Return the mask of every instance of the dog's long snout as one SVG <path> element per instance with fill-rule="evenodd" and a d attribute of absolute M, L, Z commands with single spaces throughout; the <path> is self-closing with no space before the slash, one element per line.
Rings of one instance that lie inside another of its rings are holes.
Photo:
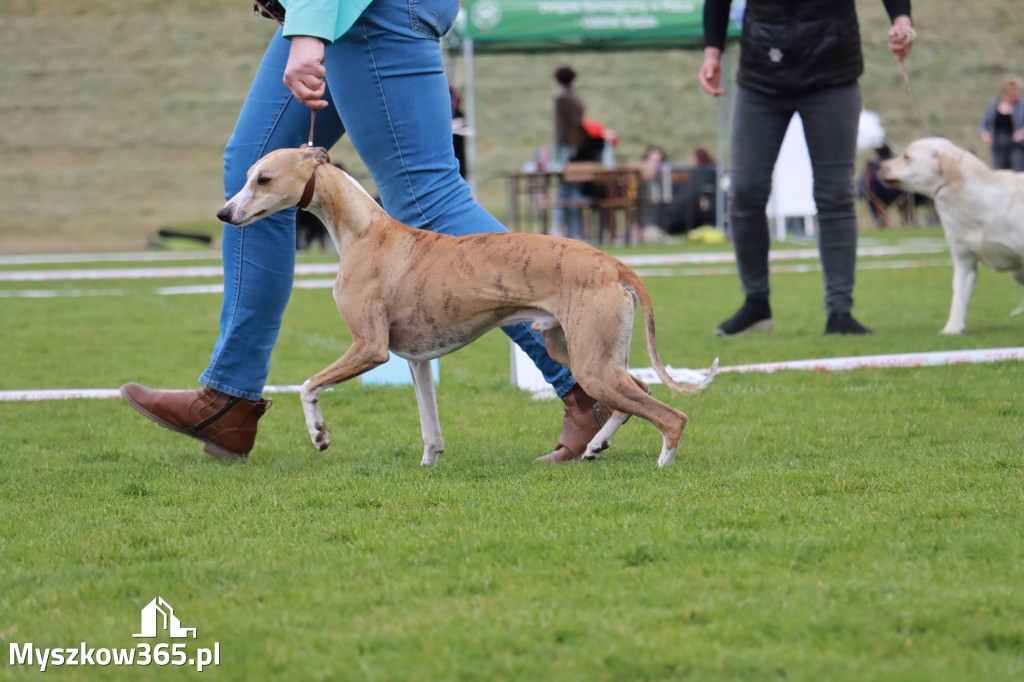
<path fill-rule="evenodd" d="M 227 204 L 219 210 L 216 215 L 219 220 L 225 223 L 231 224 L 232 222 L 233 209 L 230 204 Z"/>

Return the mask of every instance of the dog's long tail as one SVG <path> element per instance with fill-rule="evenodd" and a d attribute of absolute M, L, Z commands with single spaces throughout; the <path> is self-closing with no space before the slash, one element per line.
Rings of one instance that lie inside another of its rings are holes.
<path fill-rule="evenodd" d="M 686 394 L 695 393 L 701 391 L 711 384 L 717 372 L 719 359 L 715 359 L 703 380 L 696 384 L 682 384 L 671 377 L 660 358 L 655 339 L 655 327 L 652 303 L 648 292 L 642 281 L 636 273 L 629 269 L 624 267 L 619 281 L 633 289 L 640 303 L 647 350 L 653 368 L 666 386 L 679 393 Z"/>

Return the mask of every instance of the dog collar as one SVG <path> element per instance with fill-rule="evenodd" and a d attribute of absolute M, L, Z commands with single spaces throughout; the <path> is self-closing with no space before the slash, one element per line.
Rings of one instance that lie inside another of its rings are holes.
<path fill-rule="evenodd" d="M 314 194 L 315 186 L 316 169 L 315 168 L 304 188 L 303 193 L 297 205 L 298 208 L 305 210 L 310 203 Z"/>

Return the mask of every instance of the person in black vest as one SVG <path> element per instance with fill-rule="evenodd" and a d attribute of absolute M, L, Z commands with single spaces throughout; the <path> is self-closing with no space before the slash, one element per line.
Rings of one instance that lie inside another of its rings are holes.
<path fill-rule="evenodd" d="M 745 301 L 736 314 L 719 325 L 716 333 L 729 338 L 772 329 L 768 259 L 770 236 L 765 208 L 771 189 L 772 172 L 791 118 L 797 112 L 801 116 L 814 176 L 813 194 L 818 212 L 820 253 L 825 288 L 826 334 L 866 334 L 871 332 L 852 317 L 857 231 L 854 184 L 856 145 L 861 102 L 858 80 L 864 69 L 855 0 L 747 0 L 742 19 L 739 65 L 732 120 L 730 172 L 731 193 L 730 226 Z M 720 56 L 725 43 L 731 0 L 706 0 L 704 7 L 704 60 L 698 76 L 702 87 L 713 96 L 725 93 L 719 86 L 721 74 Z M 914 40 L 909 0 L 882 0 L 893 24 L 888 34 L 889 48 L 900 62 L 908 56 Z"/>

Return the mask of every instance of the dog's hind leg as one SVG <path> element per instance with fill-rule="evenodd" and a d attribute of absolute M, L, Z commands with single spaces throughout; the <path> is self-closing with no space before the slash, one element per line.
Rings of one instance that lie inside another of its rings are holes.
<path fill-rule="evenodd" d="M 572 359 L 571 369 L 585 391 L 605 405 L 624 415 L 614 415 L 588 446 L 587 453 L 591 456 L 605 446 L 616 429 L 626 421 L 626 415 L 636 415 L 653 423 L 663 435 L 663 446 L 658 462 L 660 468 L 672 463 L 687 419 L 685 414 L 653 398 L 645 384 L 629 374 L 627 370 L 629 347 L 632 331 L 634 300 L 632 296 L 615 293 L 602 297 L 594 296 L 589 302 L 587 314 L 580 316 L 572 326 L 569 341 L 569 355 Z"/>
<path fill-rule="evenodd" d="M 596 459 L 602 451 L 610 447 L 612 438 L 620 427 L 626 423 L 632 415 L 628 413 L 616 410 L 588 445 L 583 458 L 589 460 Z M 633 380 L 645 393 L 650 394 L 650 389 L 646 383 L 634 376 L 630 375 Z"/>
<path fill-rule="evenodd" d="M 424 443 L 424 452 L 421 462 L 421 466 L 432 466 L 436 463 L 437 457 L 444 449 L 436 401 L 436 396 L 431 367 L 429 360 L 408 360 L 415 388 L 421 425 L 421 430 Z"/>
<path fill-rule="evenodd" d="M 319 403 L 319 395 L 323 391 L 386 362 L 389 357 L 387 346 L 371 345 L 357 339 L 344 355 L 332 364 L 303 383 L 300 393 L 307 428 L 313 443 L 320 451 L 326 450 L 331 443 Z"/>

